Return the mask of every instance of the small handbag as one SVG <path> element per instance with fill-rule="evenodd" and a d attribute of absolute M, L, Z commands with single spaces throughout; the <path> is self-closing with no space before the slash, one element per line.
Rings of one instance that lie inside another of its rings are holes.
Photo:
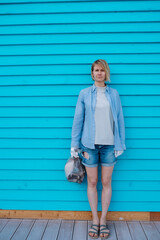
<path fill-rule="evenodd" d="M 68 159 L 66 164 L 65 165 L 65 173 L 66 177 L 69 182 L 82 183 L 83 179 L 84 181 L 85 172 L 85 168 L 81 161 L 80 157 L 78 156 L 77 158 L 73 157 L 71 157 Z"/>

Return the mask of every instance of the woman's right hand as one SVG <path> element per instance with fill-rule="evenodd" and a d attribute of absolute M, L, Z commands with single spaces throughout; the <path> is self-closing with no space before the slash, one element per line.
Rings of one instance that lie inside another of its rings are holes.
<path fill-rule="evenodd" d="M 72 147 L 71 149 L 71 153 L 70 151 L 72 159 L 73 157 L 78 158 L 79 156 L 78 155 L 78 151 L 79 149 L 75 147 Z"/>

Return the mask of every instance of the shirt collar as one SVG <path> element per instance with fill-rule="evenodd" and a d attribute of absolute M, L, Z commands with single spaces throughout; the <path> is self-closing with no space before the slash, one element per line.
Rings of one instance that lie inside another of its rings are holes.
<path fill-rule="evenodd" d="M 96 88 L 95 84 L 95 82 L 92 86 L 92 91 L 93 93 Z M 106 85 L 106 91 L 110 90 L 109 89 L 108 85 Z"/>

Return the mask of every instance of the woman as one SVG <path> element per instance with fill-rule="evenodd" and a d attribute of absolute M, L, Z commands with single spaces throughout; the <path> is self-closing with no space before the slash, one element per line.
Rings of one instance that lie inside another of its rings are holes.
<path fill-rule="evenodd" d="M 104 81 L 110 81 L 110 70 L 106 60 L 99 59 L 92 64 L 91 70 L 91 74 L 94 84 L 90 87 L 81 90 L 78 99 L 76 107 L 72 129 L 71 154 L 72 156 L 77 157 L 77 150 L 82 148 L 82 153 L 80 155 L 82 162 L 85 166 L 87 174 L 87 180 L 88 184 L 87 189 L 88 200 L 92 211 L 93 223 L 89 232 L 89 236 L 92 238 L 98 238 L 98 234 L 102 238 L 107 238 L 109 235 L 109 230 L 106 221 L 106 217 L 110 202 L 112 193 L 111 182 L 112 174 L 114 166 L 117 161 L 117 157 L 122 154 L 125 149 L 126 151 L 125 140 L 125 128 L 122 107 L 119 95 L 116 89 L 109 87 Z M 101 179 L 103 188 L 102 191 L 102 213 L 100 219 L 98 218 L 97 207 L 98 202 L 97 195 L 98 167 L 99 162 L 101 165 Z"/>

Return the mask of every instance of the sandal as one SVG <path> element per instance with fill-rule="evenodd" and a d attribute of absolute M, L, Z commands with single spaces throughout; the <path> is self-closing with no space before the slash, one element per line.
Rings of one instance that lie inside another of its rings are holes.
<path fill-rule="evenodd" d="M 110 232 L 108 228 L 107 224 L 103 225 L 100 225 L 100 236 L 101 234 L 106 234 L 108 235 L 104 237 L 103 235 L 103 237 L 99 236 L 102 238 L 100 239 L 107 239 L 109 236 Z"/>
<path fill-rule="evenodd" d="M 88 233 L 89 234 L 89 233 L 93 233 L 97 235 L 95 236 L 88 235 L 90 236 L 88 237 L 95 239 L 99 238 L 98 237 L 99 231 L 99 225 L 95 224 L 92 224 L 90 229 Z M 94 228 L 94 226 L 98 227 L 98 229 Z"/>

